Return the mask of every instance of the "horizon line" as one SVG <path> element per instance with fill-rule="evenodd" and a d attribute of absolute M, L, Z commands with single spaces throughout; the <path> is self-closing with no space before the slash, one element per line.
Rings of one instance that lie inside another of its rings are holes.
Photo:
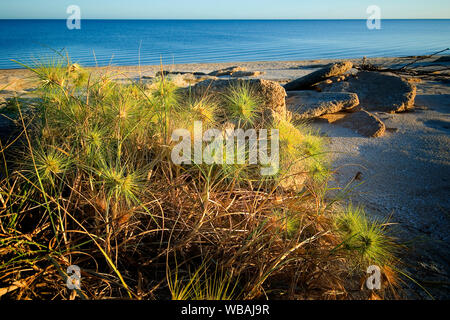
<path fill-rule="evenodd" d="M 172 21 L 199 21 L 203 20 L 208 21 L 247 21 L 251 20 L 260 21 L 274 21 L 278 20 L 283 21 L 331 21 L 354 20 L 367 20 L 367 18 L 82 18 L 82 20 L 135 20 L 139 20 L 143 21 L 147 20 Z M 385 18 L 381 20 L 450 20 L 450 16 L 449 18 Z M 0 18 L 0 20 L 65 20 L 68 18 Z"/>

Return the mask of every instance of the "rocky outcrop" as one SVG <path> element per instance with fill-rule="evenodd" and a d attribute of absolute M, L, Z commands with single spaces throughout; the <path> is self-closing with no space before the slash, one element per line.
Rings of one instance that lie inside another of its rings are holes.
<path fill-rule="evenodd" d="M 157 72 L 155 77 L 149 76 L 143 76 L 142 79 L 146 80 L 151 83 L 155 80 L 159 78 L 162 74 L 179 87 L 181 88 L 190 86 L 202 81 L 207 80 L 214 80 L 219 78 L 211 76 L 201 72 L 196 72 L 192 73 L 188 72 L 173 72 L 165 71 L 163 72 Z"/>
<path fill-rule="evenodd" d="M 319 87 L 324 92 L 352 92 L 357 94 L 359 98 L 361 106 L 366 110 L 371 111 L 379 111 L 392 113 L 397 112 L 403 112 L 412 109 L 414 106 L 416 94 L 416 86 L 398 76 L 384 73 L 363 71 L 354 76 L 350 77 L 346 81 L 334 82 L 330 84 L 322 83 Z"/>
<path fill-rule="evenodd" d="M 319 117 L 315 120 L 322 122 L 330 124 L 332 124 L 348 116 L 348 112 L 339 112 L 331 114 L 326 114 Z"/>
<path fill-rule="evenodd" d="M 210 76 L 214 76 L 218 77 L 223 76 L 230 76 L 234 73 L 239 72 L 243 72 L 247 71 L 247 69 L 242 67 L 236 66 L 232 66 L 234 67 L 230 67 L 222 69 L 209 73 Z"/>
<path fill-rule="evenodd" d="M 264 72 L 256 71 L 237 71 L 232 73 L 231 76 L 235 78 L 244 77 L 252 77 L 259 76 L 264 74 Z"/>
<path fill-rule="evenodd" d="M 310 89 L 314 85 L 327 79 L 331 77 L 340 76 L 352 69 L 353 65 L 351 61 L 340 62 L 331 64 L 326 67 L 311 73 L 303 77 L 287 83 L 283 87 L 288 91 L 303 90 Z"/>
<path fill-rule="evenodd" d="M 227 68 L 226 68 L 215 71 L 214 71 L 208 74 L 211 76 L 219 77 L 226 76 L 230 76 L 234 78 L 245 77 L 253 77 L 262 75 L 265 72 L 255 71 L 247 71 L 247 69 L 243 67 L 235 66 Z"/>
<path fill-rule="evenodd" d="M 344 110 L 349 110 L 353 109 L 359 105 L 359 100 L 357 95 L 353 93 L 328 92 L 324 93 L 313 91 L 290 91 L 286 100 L 287 110 L 291 112 L 294 119 L 306 119 L 318 117 L 325 114 L 335 113 Z"/>
<path fill-rule="evenodd" d="M 166 76 L 171 75 L 190 75 L 199 76 L 203 76 L 207 75 L 206 73 L 202 72 L 192 72 L 174 71 L 158 71 L 155 76 L 158 77 L 162 75 Z"/>
<path fill-rule="evenodd" d="M 367 137 L 379 137 L 383 136 L 386 130 L 385 124 L 377 117 L 371 113 L 363 110 L 358 112 L 349 114 L 342 118 L 332 123 L 343 126 L 354 130 L 360 134 Z"/>

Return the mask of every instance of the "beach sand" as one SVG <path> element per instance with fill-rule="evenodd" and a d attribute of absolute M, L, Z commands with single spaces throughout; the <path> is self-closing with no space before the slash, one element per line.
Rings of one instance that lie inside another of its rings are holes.
<path fill-rule="evenodd" d="M 411 248 L 403 253 L 407 269 L 415 279 L 425 284 L 436 298 L 449 298 L 450 268 L 449 242 L 450 210 L 450 89 L 448 72 L 439 81 L 423 78 L 416 81 L 418 92 L 415 111 L 406 113 L 392 114 L 377 112 L 377 116 L 386 123 L 387 131 L 386 136 L 379 138 L 365 138 L 346 128 L 321 122 L 312 122 L 311 125 L 330 137 L 329 152 L 333 156 L 336 173 L 332 186 L 344 187 L 359 173 L 363 180 L 353 181 L 353 188 L 349 194 L 349 201 L 363 204 L 371 216 L 382 219 L 387 219 L 398 224 L 393 226 L 394 234 Z M 244 62 L 209 64 L 191 64 L 163 66 L 163 70 L 183 72 L 208 72 L 232 66 L 240 66 L 252 71 L 261 71 L 265 73 L 257 78 L 273 80 L 283 83 L 310 73 L 327 64 L 338 60 L 315 60 L 313 61 Z M 10 97 L 18 94 L 29 95 L 28 91 L 33 85 L 31 72 L 26 70 L 0 70 L 0 90 L 9 83 L 9 87 L 0 92 L 0 97 Z M 161 66 L 114 67 L 90 68 L 95 72 L 112 72 L 119 81 L 152 77 L 161 70 Z M 415 58 L 375 58 L 368 61 L 379 66 L 402 66 Z M 417 287 L 411 285 L 407 292 L 409 298 L 427 297 L 426 293 Z M 436 58 L 417 64 L 425 68 L 433 68 L 439 64 L 429 62 L 437 59 Z M 5 124 L 4 120 L 0 120 L 0 127 Z M 360 59 L 352 61 L 359 63 Z M 444 63 L 448 68 L 448 61 Z"/>

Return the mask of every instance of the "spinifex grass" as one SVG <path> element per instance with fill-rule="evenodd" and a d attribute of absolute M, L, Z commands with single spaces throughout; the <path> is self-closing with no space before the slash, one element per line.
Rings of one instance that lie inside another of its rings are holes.
<path fill-rule="evenodd" d="M 387 235 L 387 230 L 388 223 L 381 223 L 377 221 L 373 221 L 368 218 L 363 208 L 349 204 L 342 213 L 336 216 L 335 221 L 337 228 L 342 234 L 344 238 L 343 248 L 351 252 L 357 254 L 351 255 L 360 263 L 366 267 L 372 264 L 377 264 L 382 266 L 395 263 L 395 253 L 398 248 L 393 239 Z"/>
<path fill-rule="evenodd" d="M 254 125 L 257 117 L 262 113 L 261 106 L 261 100 L 255 93 L 254 89 L 246 82 L 238 82 L 230 87 L 230 90 L 225 95 L 226 114 L 229 118 L 230 121 L 244 127 Z"/>
<path fill-rule="evenodd" d="M 246 164 L 220 165 L 175 165 L 170 157 L 174 144 L 170 139 L 171 130 L 179 128 L 191 129 L 193 121 L 202 120 L 207 128 L 223 128 L 229 121 L 237 128 L 258 127 L 258 114 L 263 111 L 261 101 L 249 84 L 242 83 L 219 96 L 204 94 L 195 96 L 187 89 L 181 89 L 164 76 L 151 83 L 119 84 L 106 74 L 90 73 L 66 59 L 48 65 L 40 64 L 32 70 L 40 83 L 33 106 L 18 107 L 22 126 L 21 139 L 8 148 L 1 148 L 5 167 L 0 187 L 0 287 L 13 289 L 0 292 L 12 298 L 63 299 L 74 298 L 61 274 L 70 265 L 77 265 L 82 269 L 81 289 L 77 296 L 95 299 L 125 297 L 147 299 L 225 299 L 270 297 L 311 298 L 328 298 L 334 288 L 332 298 L 353 298 L 345 289 L 349 280 L 340 276 L 353 267 L 351 260 L 360 255 L 382 262 L 391 255 L 384 247 L 384 236 L 375 229 L 361 225 L 352 233 L 362 233 L 379 246 L 343 253 L 339 249 L 348 236 L 336 230 L 328 208 L 323 202 L 323 192 L 315 192 L 316 180 L 326 180 L 328 163 L 322 138 L 281 118 L 262 125 L 280 130 L 281 173 L 274 177 L 262 177 L 258 166 Z M 23 113 L 20 108 L 29 108 L 30 112 Z"/>

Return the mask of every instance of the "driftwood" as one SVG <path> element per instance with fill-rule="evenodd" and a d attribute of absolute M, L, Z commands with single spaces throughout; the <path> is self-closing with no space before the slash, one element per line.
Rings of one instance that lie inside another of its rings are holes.
<path fill-rule="evenodd" d="M 428 70 L 417 70 L 418 66 L 412 66 L 416 63 L 430 58 L 439 54 L 450 50 L 450 47 L 432 54 L 423 56 L 419 56 L 413 61 L 406 64 L 401 67 L 397 68 L 384 68 L 380 66 L 377 66 L 368 62 L 366 57 L 363 58 L 361 65 L 355 66 L 356 69 L 362 71 L 367 71 L 386 72 L 405 75 L 416 76 L 443 77 L 442 75 L 436 74 L 436 72 L 449 71 L 450 67 L 441 65 L 434 65 L 443 67 L 442 69 Z"/>
<path fill-rule="evenodd" d="M 446 49 L 439 51 L 430 55 L 424 56 L 418 56 L 416 60 L 412 62 L 407 64 L 399 69 L 397 70 L 404 70 L 408 67 L 411 66 L 416 63 L 423 60 L 428 59 L 434 56 L 447 51 L 450 50 L 450 48 L 446 48 Z"/>

